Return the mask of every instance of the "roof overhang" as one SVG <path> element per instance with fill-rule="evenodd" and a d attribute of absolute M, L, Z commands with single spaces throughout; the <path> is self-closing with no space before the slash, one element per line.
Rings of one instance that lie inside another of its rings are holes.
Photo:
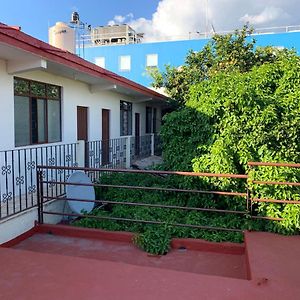
<path fill-rule="evenodd" d="M 91 93 L 96 93 L 104 91 L 110 91 L 131 98 L 137 102 L 150 102 L 154 104 L 165 105 L 168 98 L 165 96 L 107 70 L 103 69 L 68 52 L 51 46 L 45 43 L 7 26 L 0 25 L 0 59 L 5 60 L 7 64 L 7 72 L 12 75 L 19 75 L 28 71 L 41 70 L 60 76 L 88 84 Z"/>

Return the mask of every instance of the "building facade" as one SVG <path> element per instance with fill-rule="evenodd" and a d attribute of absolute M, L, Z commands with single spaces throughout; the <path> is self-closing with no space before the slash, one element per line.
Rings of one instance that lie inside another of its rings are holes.
<path fill-rule="evenodd" d="M 69 52 L 53 47 L 18 30 L 0 23 L 0 98 L 1 102 L 0 119 L 0 197 L 0 243 L 22 233 L 32 227 L 37 217 L 37 166 L 41 165 L 59 167 L 130 167 L 131 161 L 142 153 L 144 144 L 153 148 L 154 142 L 154 134 L 159 131 L 161 120 L 161 112 L 166 103 L 166 97 L 143 86 L 93 64 Z M 67 180 L 69 174 L 50 171 L 43 174 L 47 181 Z M 52 200 L 48 204 L 62 209 L 61 201 L 54 200 L 65 191 L 56 188 L 51 190 Z M 153 149 L 148 149 L 146 155 L 153 155 Z M 54 188 L 49 181 L 46 188 Z"/>
<path fill-rule="evenodd" d="M 206 45 L 209 39 L 207 38 L 173 41 L 146 43 L 123 45 L 115 45 L 99 46 L 88 43 L 85 45 L 84 58 L 100 66 L 141 84 L 150 87 L 152 80 L 147 70 L 156 67 L 160 70 L 164 70 L 165 65 L 179 66 L 184 64 L 185 58 L 189 51 L 200 51 Z M 256 46 L 272 46 L 280 48 L 296 49 L 297 52 L 300 53 L 300 30 L 299 26 L 288 28 L 282 28 L 282 32 L 263 32 L 252 35 L 256 40 Z"/>

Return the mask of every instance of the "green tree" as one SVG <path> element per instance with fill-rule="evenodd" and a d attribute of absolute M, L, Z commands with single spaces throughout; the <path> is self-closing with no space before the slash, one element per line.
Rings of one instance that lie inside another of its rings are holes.
<path fill-rule="evenodd" d="M 262 49 L 258 48 L 255 49 L 255 40 L 248 36 L 253 32 L 248 26 L 244 26 L 239 32 L 237 29 L 234 33 L 225 35 L 214 35 L 202 50 L 198 52 L 190 51 L 186 57 L 185 64 L 179 67 L 174 67 L 167 64 L 165 71 L 161 72 L 157 69 L 150 71 L 150 75 L 153 77 L 154 81 L 152 85 L 156 88 L 164 88 L 177 105 L 183 105 L 187 100 L 190 86 L 211 78 L 219 71 L 229 71 L 236 70 L 240 72 L 247 72 L 254 66 L 260 65 L 266 62 L 274 61 L 276 59 L 272 47 Z"/>
<path fill-rule="evenodd" d="M 210 78 L 192 86 L 187 94 L 185 108 L 165 116 L 165 123 L 161 132 L 164 144 L 164 158 L 166 167 L 176 170 L 191 170 L 201 172 L 226 173 L 243 173 L 247 171 L 247 161 L 300 162 L 300 58 L 292 51 L 279 51 L 273 50 L 274 57 L 273 62 L 266 62 L 260 65 L 255 65 L 247 71 L 236 68 L 224 71 L 220 70 Z M 260 204 L 257 208 L 257 213 L 275 217 L 283 217 L 286 221 L 279 223 L 270 223 L 271 229 L 277 231 L 287 233 L 300 229 L 300 205 Z M 300 171 L 283 168 L 261 168 L 256 173 L 257 179 L 283 181 L 300 181 Z M 300 199 L 299 188 L 295 187 L 270 187 L 256 187 L 256 193 L 259 197 L 296 200 Z M 230 187 L 231 182 L 224 181 L 222 187 L 226 188 Z M 207 179 L 208 183 L 216 184 L 216 180 Z"/>

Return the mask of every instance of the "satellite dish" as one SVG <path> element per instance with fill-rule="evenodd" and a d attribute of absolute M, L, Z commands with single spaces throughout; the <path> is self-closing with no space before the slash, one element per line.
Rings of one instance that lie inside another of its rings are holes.
<path fill-rule="evenodd" d="M 71 185 L 67 185 L 66 188 L 66 194 L 67 198 L 75 199 L 90 200 L 95 200 L 95 193 L 94 188 L 93 186 Z M 94 202 L 85 202 L 68 200 L 68 203 L 72 211 L 76 213 L 82 213 L 83 209 L 86 212 L 90 212 L 94 207 Z M 76 171 L 68 178 L 67 183 L 86 184 L 92 184 L 91 180 L 90 179 L 84 172 L 80 171 Z"/>

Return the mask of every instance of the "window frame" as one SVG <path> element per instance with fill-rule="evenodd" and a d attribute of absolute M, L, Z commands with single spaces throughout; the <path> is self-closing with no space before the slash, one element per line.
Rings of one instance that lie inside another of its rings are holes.
<path fill-rule="evenodd" d="M 158 55 L 157 53 L 153 53 L 151 54 L 146 54 L 146 68 L 157 68 L 158 66 Z M 150 57 L 155 57 L 156 63 L 157 64 L 149 64 L 148 61 Z"/>
<path fill-rule="evenodd" d="M 146 121 L 145 132 L 146 134 L 150 134 L 157 133 L 157 122 L 156 124 L 157 118 L 157 109 L 156 107 L 146 106 L 146 114 L 145 123 Z"/>
<path fill-rule="evenodd" d="M 120 56 L 119 57 L 119 71 L 122 72 L 130 72 L 131 70 L 131 55 L 122 55 Z M 127 68 L 123 68 L 122 65 L 122 59 L 125 58 L 129 58 L 129 67 Z"/>
<path fill-rule="evenodd" d="M 100 67 L 103 68 L 105 68 L 106 64 L 106 60 L 105 56 L 98 56 L 100 57 L 95 57 L 95 64 Z M 97 60 L 100 60 L 101 62 L 101 64 L 97 63 Z"/>
<path fill-rule="evenodd" d="M 16 117 L 14 114 L 14 128 L 15 126 L 14 135 L 14 139 L 15 147 L 29 146 L 34 145 L 47 144 L 61 142 L 62 140 L 62 110 L 61 106 L 62 98 L 62 87 L 57 85 L 29 79 L 18 77 L 13 77 L 14 85 L 14 99 L 17 96 L 26 98 L 29 102 L 29 112 L 28 116 L 23 117 L 28 117 L 29 121 L 29 143 L 23 144 L 24 143 L 18 144 L 16 140 Z M 49 142 L 49 134 L 48 101 L 59 101 L 59 137 L 57 140 Z M 33 110 L 32 106 L 34 101 L 36 101 L 36 106 L 39 100 L 43 100 L 44 104 L 44 121 L 43 119 L 44 127 L 44 137 L 45 137 L 43 141 L 39 141 L 39 128 L 38 115 L 36 116 L 36 120 L 37 128 L 33 129 L 33 117 L 32 114 Z M 16 81 L 20 80 L 27 84 L 28 88 L 28 92 L 18 92 L 16 89 Z M 32 84 L 44 86 L 44 95 L 39 95 L 32 93 Z M 50 87 L 57 89 L 57 96 L 50 95 Z M 34 130 L 37 135 L 37 142 L 33 142 L 33 131 Z M 16 105 L 14 100 L 14 107 Z"/>
<path fill-rule="evenodd" d="M 125 100 L 120 100 L 120 136 L 131 136 L 132 134 L 132 124 L 133 106 L 132 102 L 124 101 Z M 124 116 L 126 112 L 127 114 L 127 122 L 126 126 L 124 126 Z M 127 130 L 125 130 L 125 127 L 126 127 Z"/>

